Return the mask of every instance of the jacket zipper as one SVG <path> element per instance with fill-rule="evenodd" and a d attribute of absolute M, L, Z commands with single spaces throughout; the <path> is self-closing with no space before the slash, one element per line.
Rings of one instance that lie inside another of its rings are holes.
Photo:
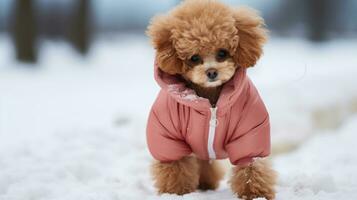
<path fill-rule="evenodd" d="M 216 159 L 216 154 L 214 150 L 214 142 L 215 134 L 217 123 L 217 107 L 212 107 L 211 109 L 210 107 L 211 115 L 210 119 L 209 124 L 208 141 L 207 146 L 208 151 L 209 159 Z"/>

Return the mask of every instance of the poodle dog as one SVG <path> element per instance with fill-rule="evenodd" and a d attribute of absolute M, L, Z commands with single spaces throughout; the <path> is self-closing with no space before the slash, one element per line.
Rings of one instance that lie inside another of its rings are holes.
<path fill-rule="evenodd" d="M 229 158 L 234 167 L 232 176 L 229 181 L 233 192 L 240 198 L 249 199 L 263 197 L 274 200 L 275 194 L 276 173 L 265 158 L 270 154 L 270 133 L 269 116 L 264 104 L 251 80 L 246 76 L 246 69 L 255 65 L 262 53 L 262 49 L 267 37 L 263 19 L 252 9 L 244 7 L 232 8 L 214 0 L 186 0 L 166 15 L 157 16 L 153 18 L 147 32 L 156 51 L 155 70 L 155 79 L 162 88 L 151 110 L 147 126 L 147 141 L 150 152 L 156 161 L 152 164 L 152 172 L 156 187 L 159 193 L 169 193 L 181 195 L 192 192 L 197 189 L 206 190 L 213 190 L 217 188 L 224 175 L 223 171 L 215 160 Z"/>

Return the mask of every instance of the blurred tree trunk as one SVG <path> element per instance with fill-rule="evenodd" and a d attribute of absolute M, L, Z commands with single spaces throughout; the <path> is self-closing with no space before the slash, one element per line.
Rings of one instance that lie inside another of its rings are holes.
<path fill-rule="evenodd" d="M 72 23 L 70 29 L 70 39 L 75 48 L 83 55 L 87 53 L 89 49 L 90 37 L 90 0 L 76 0 L 76 10 L 75 8 L 74 13 L 72 16 Z"/>
<path fill-rule="evenodd" d="M 334 5 L 335 5 L 337 1 L 333 0 L 305 0 L 306 4 L 307 16 L 307 20 L 308 38 L 313 41 L 323 41 L 327 39 L 327 35 L 329 27 L 329 23 L 332 23 L 333 19 L 330 18 L 336 14 L 334 13 L 329 13 L 331 7 L 332 9 Z M 338 9 L 334 9 L 335 11 Z"/>
<path fill-rule="evenodd" d="M 286 0 L 285 1 L 281 1 L 278 6 L 278 10 L 269 14 L 265 18 L 268 25 L 269 26 L 276 30 L 279 34 L 285 34 L 290 35 L 289 31 L 292 31 L 290 30 L 295 28 L 293 27 L 300 23 L 301 21 L 301 16 L 304 10 L 304 1 Z"/>
<path fill-rule="evenodd" d="M 19 61 L 35 63 L 37 59 L 36 46 L 36 22 L 34 14 L 33 4 L 32 0 L 16 0 L 15 5 L 15 18 L 13 30 L 13 35 L 15 46 L 16 52 L 16 56 Z"/>

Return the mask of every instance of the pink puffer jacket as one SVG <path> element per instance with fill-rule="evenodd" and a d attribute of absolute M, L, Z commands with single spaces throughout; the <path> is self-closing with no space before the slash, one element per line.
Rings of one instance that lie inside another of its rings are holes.
<path fill-rule="evenodd" d="M 153 157 L 158 160 L 164 162 L 168 162 L 178 160 L 193 153 L 199 158 L 204 160 L 229 158 L 232 164 L 237 165 L 239 164 L 244 165 L 250 163 L 254 157 L 264 157 L 270 155 L 270 131 L 269 116 L 264 104 L 251 80 L 247 77 L 245 68 L 237 70 L 233 78 L 224 85 L 216 107 L 212 108 L 208 100 L 197 96 L 194 91 L 188 88 L 174 76 L 165 73 L 155 66 L 155 79 L 162 88 L 151 110 L 148 121 L 147 128 L 147 141 L 149 149 Z"/>

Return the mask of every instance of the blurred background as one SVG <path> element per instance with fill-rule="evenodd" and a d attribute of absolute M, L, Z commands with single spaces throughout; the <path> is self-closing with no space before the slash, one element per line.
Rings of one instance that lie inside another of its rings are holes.
<path fill-rule="evenodd" d="M 178 4 L 181 0 L 0 0 L 0 199 L 141 199 L 155 195 L 147 168 L 151 160 L 145 144 L 145 131 L 147 115 L 159 89 L 153 78 L 153 66 L 155 53 L 144 31 L 153 15 L 165 12 Z M 278 190 L 280 199 L 290 199 L 297 196 L 301 199 L 326 199 L 337 192 L 340 199 L 356 199 L 357 189 L 356 175 L 357 157 L 355 150 L 357 123 L 357 0 L 272 0 L 268 1 L 254 0 L 222 0 L 232 6 L 243 5 L 250 6 L 260 11 L 270 31 L 270 39 L 265 48 L 265 53 L 257 65 L 249 70 L 249 75 L 256 85 L 271 115 L 274 163 L 281 176 Z M 232 199 L 227 185 L 211 199 Z M 188 195 L 186 199 L 196 199 Z M 300 166 L 307 170 L 302 172 Z"/>
<path fill-rule="evenodd" d="M 121 1 L 107 0 L 100 1 L 96 0 L 2 0 L 0 4 L 0 33 L 11 40 L 14 56 L 18 61 L 35 63 L 41 56 L 39 52 L 44 41 L 51 40 L 63 41 L 69 43 L 79 54 L 86 55 L 91 48 L 91 44 L 101 37 L 107 37 L 108 34 L 117 36 L 121 34 L 143 35 L 149 20 L 155 13 L 162 12 L 171 8 L 181 1 L 177 0 L 135 1 L 125 0 Z M 313 42 L 325 42 L 334 39 L 355 37 L 357 31 L 356 14 L 357 2 L 353 0 L 347 0 L 340 2 L 331 0 L 295 1 L 272 0 L 268 2 L 256 0 L 226 0 L 229 4 L 236 5 L 242 4 L 251 6 L 261 11 L 273 36 L 282 37 L 301 37 Z"/>

